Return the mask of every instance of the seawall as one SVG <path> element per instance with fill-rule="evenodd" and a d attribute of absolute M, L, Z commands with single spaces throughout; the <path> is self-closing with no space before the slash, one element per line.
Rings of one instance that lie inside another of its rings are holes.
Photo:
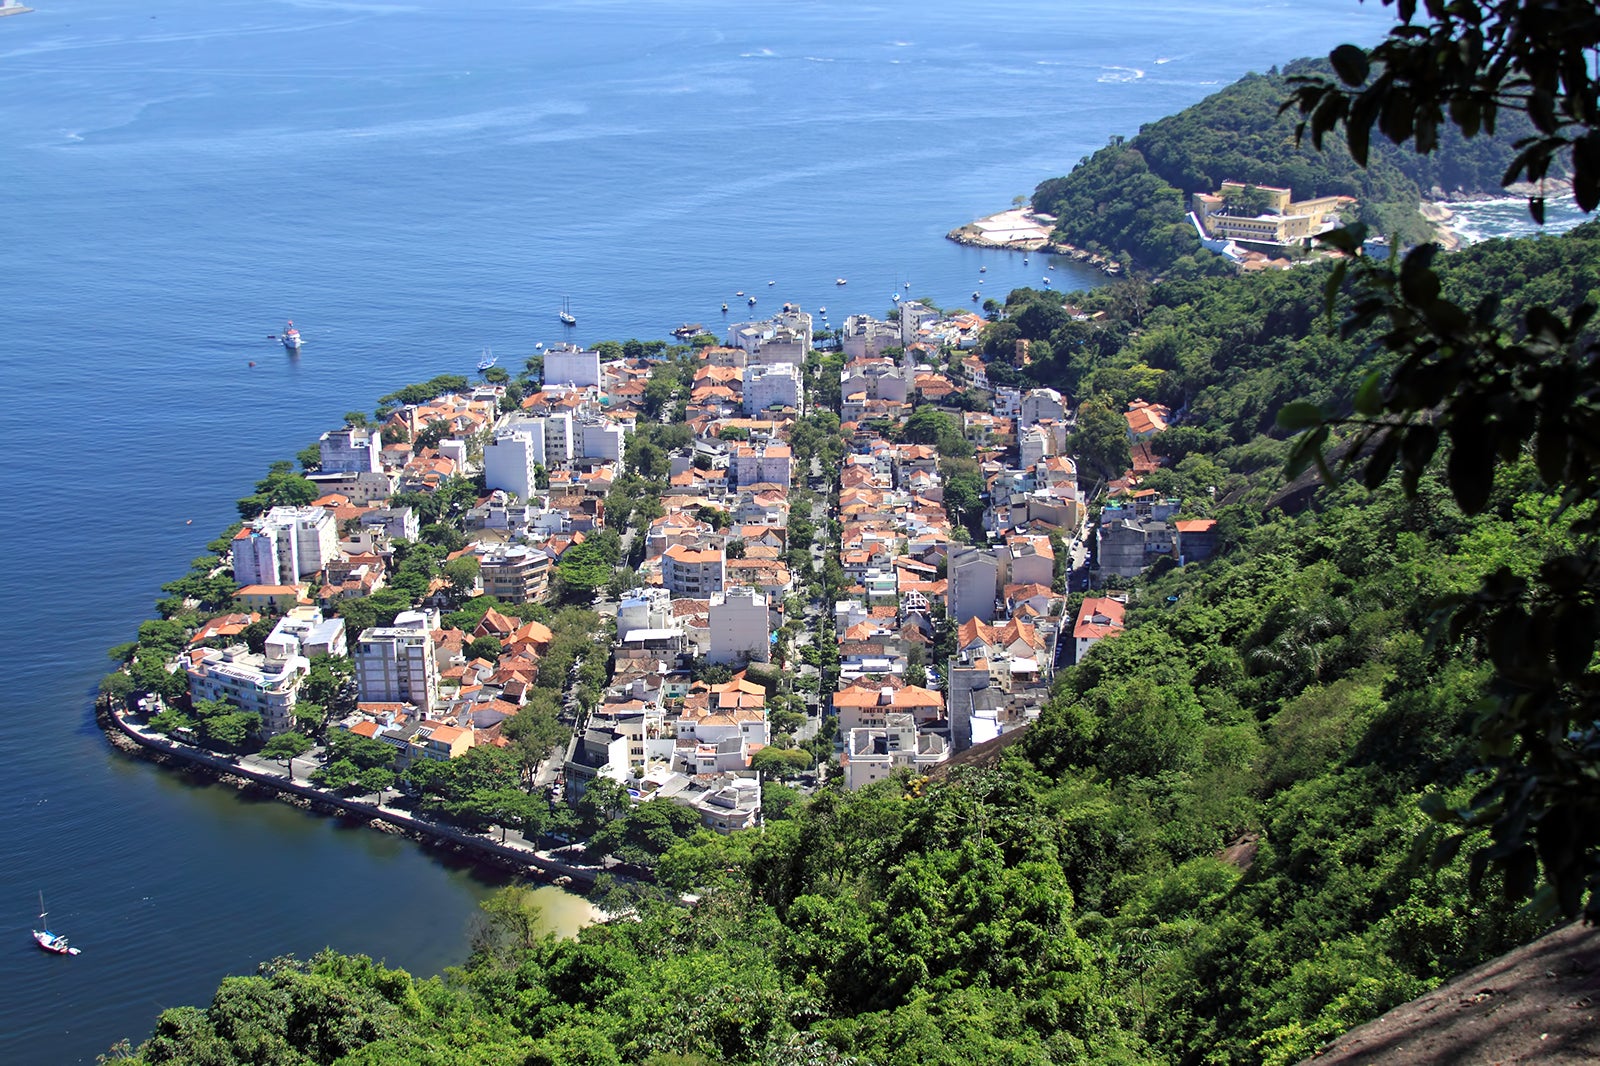
<path fill-rule="evenodd" d="M 427 846 L 445 849 L 460 857 L 524 875 L 548 883 L 585 889 L 592 887 L 601 869 L 567 863 L 556 857 L 510 841 L 503 842 L 419 817 L 407 811 L 339 795 L 289 779 L 288 774 L 260 770 L 141 729 L 102 698 L 96 700 L 96 720 L 112 745 L 122 753 L 170 768 L 177 768 L 236 787 L 272 793 L 285 802 L 318 814 L 357 818 L 379 831 L 402 834 Z"/>

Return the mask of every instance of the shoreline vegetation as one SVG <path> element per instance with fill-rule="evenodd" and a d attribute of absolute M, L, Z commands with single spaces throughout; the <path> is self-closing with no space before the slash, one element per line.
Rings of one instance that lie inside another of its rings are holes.
<path fill-rule="evenodd" d="M 454 857 L 534 879 L 553 887 L 590 890 L 604 871 L 599 867 L 570 862 L 515 840 L 498 841 L 489 835 L 473 834 L 382 803 L 374 803 L 321 788 L 283 771 L 247 765 L 243 757 L 232 758 L 148 731 L 135 714 L 112 706 L 113 699 L 103 696 L 96 698 L 96 721 L 112 747 L 124 755 L 232 787 L 243 793 L 269 794 L 279 801 L 314 814 L 357 819 L 376 831 L 400 836 Z"/>

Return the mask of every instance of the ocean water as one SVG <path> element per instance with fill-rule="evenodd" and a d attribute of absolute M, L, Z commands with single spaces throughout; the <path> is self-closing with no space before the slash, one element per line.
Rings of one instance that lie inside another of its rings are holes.
<path fill-rule="evenodd" d="M 895 292 L 960 305 L 1043 279 L 1044 262 L 947 243 L 946 230 L 1004 207 L 1107 141 L 1197 100 L 1246 72 L 1382 34 L 1388 10 L 1352 0 L 1025 0 L 1008 4 L 457 0 L 447 4 L 321 0 L 36 0 L 36 13 L 0 20 L 0 174 L 5 196 L 0 372 L 14 408 L 4 422 L 5 507 L 0 509 L 6 846 L 0 869 L 0 1063 L 88 1062 L 120 1037 L 143 1038 L 162 1007 L 208 1000 L 218 980 L 282 952 L 364 951 L 428 975 L 463 957 L 476 904 L 494 883 L 396 840 L 177 778 L 113 754 L 93 726 L 90 703 L 110 645 L 130 638 L 159 591 L 234 516 L 233 503 L 266 468 L 399 384 L 471 369 L 487 347 L 513 368 L 541 342 L 661 337 L 684 320 L 718 326 L 737 289 L 757 295 L 759 313 L 791 300 L 812 311 L 885 313 Z M 44 957 L 27 936 L 43 889 L 54 926 L 85 949 L 77 959 Z M 268 340 L 292 317 L 306 340 L 298 358 Z M 1057 269 L 1050 277 L 1062 289 L 1097 283 L 1099 275 Z M 580 324 L 564 333 L 555 313 L 568 297 Z"/>
<path fill-rule="evenodd" d="M 1454 217 L 1447 223 L 1466 245 L 1490 239 L 1550 235 L 1559 235 L 1587 221 L 1590 216 L 1583 213 L 1570 197 L 1547 200 L 1544 224 L 1536 224 L 1529 215 L 1526 197 L 1504 197 L 1448 204 Z"/>

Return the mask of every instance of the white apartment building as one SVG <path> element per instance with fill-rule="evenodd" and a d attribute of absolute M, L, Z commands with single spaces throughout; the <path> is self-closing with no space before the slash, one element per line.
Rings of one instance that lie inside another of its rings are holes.
<path fill-rule="evenodd" d="M 770 364 L 747 366 L 743 389 L 743 406 L 746 414 L 755 415 L 774 405 L 794 408 L 797 413 L 802 413 L 802 386 L 799 372 L 795 364 L 785 362 Z"/>
<path fill-rule="evenodd" d="M 480 578 L 484 592 L 505 602 L 521 604 L 542 602 L 547 595 L 551 568 L 550 558 L 543 548 L 524 545 L 488 545 L 480 557 Z"/>
<path fill-rule="evenodd" d="M 947 566 L 947 597 L 950 620 L 958 625 L 975 617 L 987 622 L 994 620 L 996 598 L 998 591 L 999 563 L 993 552 L 968 545 L 952 546 Z"/>
<path fill-rule="evenodd" d="M 233 537 L 231 549 L 234 580 L 241 585 L 278 585 L 279 563 L 276 534 L 273 530 L 247 525 Z"/>
<path fill-rule="evenodd" d="M 708 660 L 715 664 L 771 662 L 767 596 L 758 589 L 742 586 L 711 598 L 709 610 L 709 643 Z"/>
<path fill-rule="evenodd" d="M 544 437 L 542 420 L 533 419 L 534 427 L 519 421 L 517 428 L 500 432 L 483 449 L 483 459 L 485 482 L 488 489 L 511 493 L 524 502 L 536 492 L 536 465 L 542 465 L 544 450 Z"/>
<path fill-rule="evenodd" d="M 438 676 L 433 641 L 424 624 L 370 628 L 363 631 L 358 641 L 354 657 L 360 702 L 401 702 L 413 704 L 427 717 L 435 707 Z"/>
<path fill-rule="evenodd" d="M 617 616 L 617 641 L 625 641 L 632 632 L 639 631 L 664 630 L 672 626 L 671 603 L 671 594 L 668 589 L 657 587 L 644 587 L 633 590 L 619 605 Z"/>
<path fill-rule="evenodd" d="M 908 347 L 919 339 L 918 332 L 922 325 L 939 320 L 938 312 L 917 301 L 908 301 L 899 305 L 899 326 L 901 347 Z"/>
<path fill-rule="evenodd" d="M 609 420 L 588 418 L 581 420 L 575 431 L 578 447 L 578 454 L 581 458 L 620 461 L 625 447 L 625 431 L 622 426 Z"/>
<path fill-rule="evenodd" d="M 265 642 L 265 657 L 270 662 L 280 662 L 297 655 L 310 659 L 318 655 L 344 656 L 348 652 L 344 618 L 325 619 L 320 608 L 313 606 L 300 606 L 292 609 L 277 623 Z"/>
<path fill-rule="evenodd" d="M 731 463 L 735 483 L 740 486 L 768 483 L 788 487 L 791 483 L 793 462 L 791 448 L 785 444 L 770 442 L 762 446 L 741 444 L 735 447 Z"/>
<path fill-rule="evenodd" d="M 381 456 L 382 438 L 380 429 L 354 426 L 348 426 L 342 429 L 323 433 L 319 440 L 320 470 L 323 474 L 377 472 L 382 470 Z"/>
<path fill-rule="evenodd" d="M 666 549 L 661 558 L 663 585 L 676 596 L 697 599 L 708 598 L 710 594 L 723 591 L 725 576 L 725 554 L 722 548 L 698 549 L 682 545 L 675 545 Z"/>
<path fill-rule="evenodd" d="M 1027 427 L 1046 419 L 1052 420 L 1058 423 L 1065 421 L 1067 416 L 1066 404 L 1062 396 L 1058 391 L 1048 388 L 1039 388 L 1028 391 L 1021 399 L 1018 416 L 1018 429 Z"/>
<path fill-rule="evenodd" d="M 262 719 L 262 734 L 269 736 L 288 731 L 292 726 L 299 689 L 310 668 L 309 658 L 293 653 L 278 660 L 250 653 L 243 644 L 223 649 L 206 649 L 198 661 L 191 661 L 186 668 L 191 699 L 225 700 L 244 711 L 258 713 Z"/>
<path fill-rule="evenodd" d="M 568 385 L 580 387 L 599 387 L 601 383 L 600 355 L 598 351 L 581 349 L 573 345 L 565 344 L 547 349 L 544 354 L 543 381 L 544 385 Z"/>
<path fill-rule="evenodd" d="M 295 584 L 300 578 L 321 570 L 338 555 L 337 525 L 331 512 L 321 507 L 279 507 L 256 519 L 235 535 L 232 545 L 234 577 L 241 585 L 260 584 Z"/>

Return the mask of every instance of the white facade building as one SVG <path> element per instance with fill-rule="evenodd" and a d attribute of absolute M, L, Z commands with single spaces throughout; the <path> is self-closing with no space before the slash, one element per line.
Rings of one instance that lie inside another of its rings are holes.
<path fill-rule="evenodd" d="M 958 625 L 975 617 L 987 622 L 994 620 L 999 570 L 998 561 L 993 552 L 968 545 L 952 546 L 947 566 L 947 596 L 950 620 Z"/>
<path fill-rule="evenodd" d="M 302 655 L 292 654 L 276 660 L 249 653 L 244 644 L 222 649 L 206 649 L 201 658 L 187 666 L 190 696 L 194 699 L 223 700 L 262 717 L 262 733 L 269 736 L 284 732 L 291 728 L 300 685 L 310 669 L 309 660 Z"/>
<path fill-rule="evenodd" d="M 320 469 L 321 473 L 352 473 L 377 472 L 382 470 L 381 454 L 382 444 L 381 430 L 374 428 L 348 426 L 342 429 L 323 433 L 319 439 Z"/>
<path fill-rule="evenodd" d="M 803 413 L 800 375 L 795 364 L 787 362 L 748 366 L 743 386 L 743 404 L 746 414 L 755 415 L 774 405 L 794 408 L 797 413 Z"/>
<path fill-rule="evenodd" d="M 742 586 L 711 598 L 709 610 L 709 645 L 708 660 L 715 664 L 770 662 L 769 616 L 766 595 L 757 589 Z"/>
<path fill-rule="evenodd" d="M 498 433 L 494 439 L 483 447 L 483 461 L 486 488 L 514 494 L 518 499 L 526 501 L 536 492 L 536 466 L 543 464 L 544 438 L 542 420 L 534 419 L 519 422 L 516 428 Z"/>
<path fill-rule="evenodd" d="M 910 301 L 901 304 L 899 308 L 899 326 L 901 347 L 908 347 L 919 339 L 918 332 L 922 325 L 939 320 L 939 313 L 917 301 Z"/>
<path fill-rule="evenodd" d="M 739 445 L 735 448 L 731 464 L 735 482 L 739 487 L 764 483 L 789 487 L 791 483 L 793 460 L 790 445 L 769 442 L 763 446 Z"/>
<path fill-rule="evenodd" d="M 309 659 L 318 655 L 342 656 L 348 653 L 344 618 L 324 619 L 320 608 L 314 606 L 294 608 L 277 623 L 265 642 L 265 657 L 270 662 L 280 662 L 298 655 Z"/>
<path fill-rule="evenodd" d="M 232 544 L 234 578 L 241 584 L 295 584 L 300 578 L 324 569 L 338 555 L 337 526 L 332 512 L 320 507 L 279 507 L 255 520 L 235 535 Z"/>
<path fill-rule="evenodd" d="M 672 623 L 670 590 L 660 587 L 646 587 L 633 590 L 619 605 L 617 616 L 617 641 L 625 641 L 633 631 L 662 630 L 670 628 Z"/>
<path fill-rule="evenodd" d="M 862 727 L 849 730 L 845 751 L 840 760 L 845 771 L 847 787 L 853 790 L 886 778 L 897 769 L 908 768 L 925 771 L 948 760 L 950 753 L 949 746 L 944 737 L 935 733 L 918 733 L 913 715 L 906 713 L 887 714 L 885 727 Z"/>
<path fill-rule="evenodd" d="M 1021 399 L 1018 420 L 1019 429 L 1031 426 L 1042 420 L 1049 419 L 1059 423 L 1065 421 L 1067 416 L 1065 401 L 1058 391 L 1048 388 L 1040 388 L 1028 391 Z"/>
<path fill-rule="evenodd" d="M 711 593 L 723 591 L 725 571 L 725 554 L 723 548 L 699 549 L 681 545 L 674 545 L 666 549 L 661 558 L 663 585 L 675 595 L 695 599 L 708 598 Z"/>
<path fill-rule="evenodd" d="M 432 639 L 425 625 L 375 627 L 364 630 L 359 638 L 354 656 L 359 697 L 362 702 L 400 702 L 414 704 L 426 717 L 435 707 L 438 675 Z"/>
<path fill-rule="evenodd" d="M 546 385 L 569 385 L 581 387 L 599 387 L 601 383 L 600 355 L 598 351 L 581 349 L 571 345 L 562 345 L 545 350 L 542 381 Z"/>
<path fill-rule="evenodd" d="M 578 456 L 585 459 L 597 459 L 620 462 L 625 446 L 625 430 L 621 425 L 604 419 L 584 419 L 575 429 L 578 447 Z"/>

